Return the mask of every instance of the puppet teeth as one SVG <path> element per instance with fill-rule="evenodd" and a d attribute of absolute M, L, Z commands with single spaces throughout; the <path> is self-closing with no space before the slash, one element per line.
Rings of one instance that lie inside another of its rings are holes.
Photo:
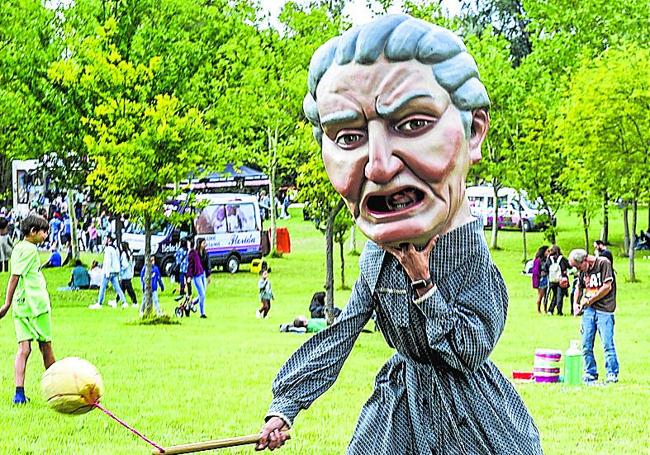
<path fill-rule="evenodd" d="M 388 196 L 387 196 L 385 201 L 387 206 L 391 211 L 396 210 L 400 210 L 405 208 L 417 201 L 413 197 L 409 192 L 405 191 L 401 191 Z"/>

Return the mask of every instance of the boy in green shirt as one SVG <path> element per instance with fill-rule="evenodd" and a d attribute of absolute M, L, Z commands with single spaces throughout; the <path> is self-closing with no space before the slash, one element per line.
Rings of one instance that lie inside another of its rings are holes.
<path fill-rule="evenodd" d="M 26 364 L 31 352 L 31 341 L 36 340 L 39 344 L 45 368 L 49 368 L 55 361 L 51 345 L 51 307 L 44 277 L 40 270 L 40 261 L 36 245 L 47 239 L 49 226 L 47 220 L 40 216 L 32 214 L 26 217 L 22 222 L 20 228 L 25 238 L 14 247 L 10 262 L 10 270 L 11 276 L 8 283 L 5 303 L 0 309 L 0 320 L 4 317 L 13 303 L 13 318 L 18 344 L 18 350 L 15 361 L 15 377 L 16 391 L 13 400 L 14 404 L 25 404 L 28 400 L 24 392 L 24 385 Z"/>

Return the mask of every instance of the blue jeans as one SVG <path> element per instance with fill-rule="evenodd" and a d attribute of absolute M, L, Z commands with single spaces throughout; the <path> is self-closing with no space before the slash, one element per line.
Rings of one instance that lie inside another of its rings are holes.
<path fill-rule="evenodd" d="M 193 277 L 193 282 L 196 289 L 197 290 L 200 314 L 203 315 L 205 314 L 205 307 L 204 309 L 205 304 L 206 292 L 206 280 L 205 273 Z"/>
<path fill-rule="evenodd" d="M 598 311 L 591 307 L 587 307 L 584 311 L 582 318 L 581 330 L 582 334 L 583 355 L 585 362 L 585 373 L 594 377 L 598 377 L 596 361 L 593 352 L 594 343 L 596 331 L 599 333 L 604 350 L 605 358 L 605 367 L 608 374 L 619 375 L 619 364 L 617 358 L 614 342 L 614 329 L 615 321 L 614 314 Z"/>
<path fill-rule="evenodd" d="M 110 282 L 118 297 L 120 302 L 124 304 L 126 303 L 126 299 L 122 290 L 119 283 L 119 273 L 111 273 L 110 276 L 104 276 L 101 283 L 98 301 L 99 304 L 102 305 L 105 297 L 105 292 L 109 282 Z"/>

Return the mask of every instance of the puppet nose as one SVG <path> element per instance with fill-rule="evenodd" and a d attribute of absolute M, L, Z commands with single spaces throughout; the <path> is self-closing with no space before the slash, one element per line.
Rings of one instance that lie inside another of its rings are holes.
<path fill-rule="evenodd" d="M 380 184 L 387 183 L 397 174 L 403 169 L 403 162 L 393 153 L 393 148 L 387 135 L 383 128 L 372 128 L 369 124 L 369 136 L 368 143 L 369 151 L 368 162 L 365 167 L 365 174 L 367 179 Z"/>

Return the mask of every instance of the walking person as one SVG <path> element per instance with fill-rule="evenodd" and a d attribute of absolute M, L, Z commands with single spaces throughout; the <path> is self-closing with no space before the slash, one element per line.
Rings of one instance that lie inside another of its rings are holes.
<path fill-rule="evenodd" d="M 29 400 L 25 395 L 24 386 L 27 361 L 31 353 L 31 341 L 37 341 L 41 352 L 45 369 L 49 368 L 55 361 L 52 346 L 51 306 L 45 279 L 40 269 L 40 261 L 37 246 L 48 239 L 49 222 L 44 218 L 33 214 L 26 217 L 21 224 L 21 229 L 24 239 L 16 244 L 11 257 L 10 263 L 11 275 L 8 282 L 5 303 L 0 309 L 0 320 L 4 317 L 13 304 L 13 319 L 18 345 L 14 366 L 15 392 L 13 400 L 13 404 L 26 404 Z"/>
<path fill-rule="evenodd" d="M 537 290 L 537 298 L 536 305 L 538 313 L 542 313 L 541 306 L 543 301 L 543 313 L 547 313 L 547 306 L 546 293 L 548 286 L 548 273 L 546 267 L 543 267 L 546 260 L 546 251 L 548 250 L 548 246 L 544 245 L 539 248 L 534 258 L 532 270 L 532 287 Z"/>
<path fill-rule="evenodd" d="M 547 314 L 552 315 L 557 307 L 557 315 L 563 316 L 563 299 L 567 293 L 568 283 L 568 273 L 569 263 L 567 259 L 562 256 L 561 250 L 558 245 L 553 245 L 550 249 L 550 253 L 548 259 L 548 274 L 549 288 L 551 295 L 551 302 Z"/>
<path fill-rule="evenodd" d="M 266 319 L 270 310 L 271 306 L 271 301 L 274 297 L 272 291 L 271 284 L 268 278 L 268 269 L 263 270 L 259 270 L 260 278 L 258 284 L 260 303 L 260 308 L 257 310 L 256 315 L 258 319 L 262 318 Z"/>
<path fill-rule="evenodd" d="M 4 217 L 0 217 L 0 273 L 2 272 L 9 271 L 9 262 L 13 249 L 13 242 L 9 234 L 9 223 L 8 219 Z"/>
<path fill-rule="evenodd" d="M 179 284 L 179 296 L 175 299 L 179 300 L 185 295 L 186 287 L 187 284 L 187 294 L 191 296 L 191 285 L 186 282 L 186 275 L 188 267 L 188 256 L 191 245 L 187 238 L 181 238 L 179 244 L 179 246 L 175 253 L 175 267 L 176 280 Z"/>
<path fill-rule="evenodd" d="M 120 260 L 118 251 L 113 244 L 115 240 L 110 236 L 106 236 L 105 240 L 105 244 L 103 264 L 102 268 L 103 274 L 102 282 L 100 288 L 97 303 L 89 305 L 89 309 L 101 309 L 103 304 L 106 288 L 110 282 L 124 308 L 129 305 L 127 303 L 119 282 L 120 264 Z M 108 305 L 115 308 L 117 305 L 115 301 L 109 300 Z"/>
<path fill-rule="evenodd" d="M 190 251 L 188 255 L 188 267 L 186 277 L 188 284 L 193 283 L 198 295 L 198 301 L 201 317 L 206 319 L 205 310 L 206 286 L 205 270 L 204 270 L 199 252 L 200 245 L 206 241 L 202 238 L 197 238 L 194 243 L 194 247 Z"/>
<path fill-rule="evenodd" d="M 581 328 L 584 365 L 584 382 L 591 383 L 598 379 L 598 372 L 593 350 L 596 331 L 599 333 L 604 350 L 606 375 L 606 383 L 618 383 L 619 367 L 614 341 L 614 329 L 615 321 L 614 314 L 616 307 L 616 281 L 611 262 L 606 258 L 602 256 L 597 257 L 589 255 L 584 249 L 574 249 L 569 256 L 569 263 L 579 271 L 578 291 L 575 296 L 574 305 L 576 309 L 576 315 L 582 314 Z"/>
<path fill-rule="evenodd" d="M 152 292 L 151 296 L 154 309 L 157 315 L 159 316 L 163 314 L 159 303 L 158 290 L 159 286 L 161 291 L 164 291 L 164 285 L 159 267 L 155 263 L 155 256 L 151 255 L 149 259 L 151 266 L 151 282 Z M 143 296 L 146 292 L 145 285 L 145 279 L 146 267 L 143 267 L 140 274 Z M 141 318 L 145 312 L 145 298 L 143 297 L 140 312 Z"/>
<path fill-rule="evenodd" d="M 132 285 L 132 281 L 134 274 L 135 261 L 134 260 L 133 255 L 127 242 L 121 242 L 120 269 L 120 285 L 123 291 L 127 293 L 134 307 L 138 307 L 137 297 Z M 127 308 L 128 306 L 125 301 L 123 304 L 123 308 Z"/>
<path fill-rule="evenodd" d="M 207 251 L 207 244 L 205 238 L 199 238 L 199 243 L 197 248 L 201 261 L 202 266 L 204 270 L 206 283 L 206 288 L 211 282 L 211 278 L 212 270 L 209 255 Z"/>

